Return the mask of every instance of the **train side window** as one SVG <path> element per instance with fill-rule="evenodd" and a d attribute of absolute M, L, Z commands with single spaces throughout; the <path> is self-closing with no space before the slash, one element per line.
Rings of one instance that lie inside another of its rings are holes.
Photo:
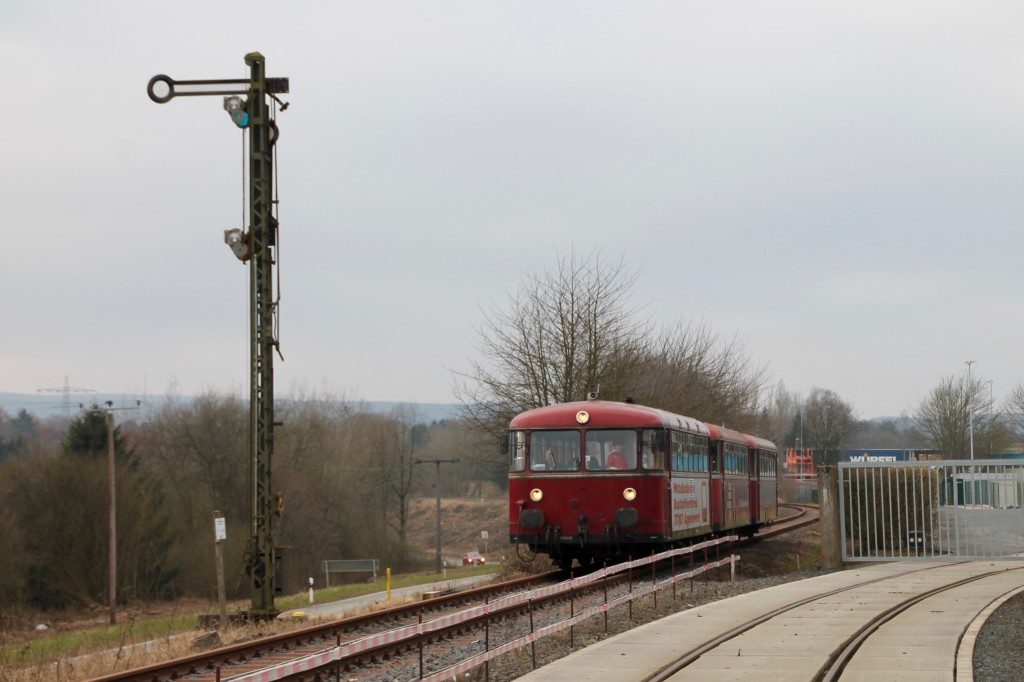
<path fill-rule="evenodd" d="M 748 461 L 748 447 L 739 444 L 726 442 L 723 447 L 723 453 L 724 473 L 734 475 L 744 475 L 747 473 Z"/>
<path fill-rule="evenodd" d="M 641 460 L 643 468 L 649 470 L 663 470 L 665 467 L 665 431 L 660 429 L 645 429 L 643 433 L 642 442 L 642 455 Z"/>
<path fill-rule="evenodd" d="M 702 472 L 706 473 L 708 469 L 708 452 L 710 445 L 707 437 L 694 434 L 689 434 L 677 431 L 671 431 L 670 462 L 671 468 L 676 471 Z"/>
<path fill-rule="evenodd" d="M 511 431 L 507 433 L 507 441 L 508 445 L 507 452 L 510 458 L 510 471 L 517 472 L 525 471 L 526 465 L 526 433 L 519 431 Z"/>
<path fill-rule="evenodd" d="M 687 435 L 678 431 L 671 431 L 671 469 L 677 471 L 685 469 L 686 459 L 686 447 L 685 449 Z"/>

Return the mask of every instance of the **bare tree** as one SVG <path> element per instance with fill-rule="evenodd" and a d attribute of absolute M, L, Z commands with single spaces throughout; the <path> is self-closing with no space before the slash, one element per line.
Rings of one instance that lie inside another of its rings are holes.
<path fill-rule="evenodd" d="M 495 309 L 485 315 L 477 345 L 483 359 L 472 364 L 472 370 L 457 380 L 456 393 L 471 424 L 493 437 L 520 411 L 554 403 L 581 400 L 594 390 L 607 400 L 632 397 L 640 402 L 741 429 L 750 429 L 757 422 L 759 398 L 765 387 L 765 368 L 752 365 L 738 337 L 723 342 L 705 323 L 678 323 L 659 333 L 629 297 L 637 275 L 628 271 L 624 262 L 609 263 L 598 255 L 582 257 L 572 253 L 559 259 L 556 269 L 528 276 L 506 310 Z"/>
<path fill-rule="evenodd" d="M 492 434 L 501 429 L 519 411 L 544 405 L 584 399 L 588 393 L 599 389 L 604 396 L 624 398 L 631 378 L 646 354 L 649 325 L 629 299 L 637 275 L 628 271 L 624 262 L 610 263 L 596 253 L 584 258 L 573 252 L 559 259 L 556 268 L 537 275 L 528 275 L 517 294 L 510 297 L 508 310 L 495 309 L 486 314 L 478 333 L 478 349 L 484 359 L 472 363 L 471 370 L 456 385 L 456 395 L 471 420 Z"/>
<path fill-rule="evenodd" d="M 752 431 L 774 442 L 780 449 L 786 447 L 795 445 L 795 441 L 792 437 L 794 421 L 801 410 L 802 400 L 798 394 L 787 390 L 781 379 L 777 384 L 768 389 L 766 397 L 762 403 L 758 424 Z"/>
<path fill-rule="evenodd" d="M 843 401 L 834 391 L 813 387 L 804 408 L 804 429 L 809 441 L 816 450 L 821 453 L 822 462 L 834 462 L 840 449 L 857 428 L 857 420 L 852 406 Z"/>
<path fill-rule="evenodd" d="M 993 428 L 995 417 L 989 391 L 985 389 L 986 381 L 966 374 L 944 377 L 921 403 L 915 415 L 916 422 L 927 439 L 929 446 L 938 450 L 948 459 L 969 459 L 972 455 L 972 439 L 977 451 L 985 452 L 988 447 L 979 445 L 996 436 Z"/>
<path fill-rule="evenodd" d="M 1015 439 L 1019 442 L 1024 440 L 1024 383 L 1020 383 L 1015 386 L 1006 400 L 1003 408 L 1003 412 L 1007 425 Z"/>
<path fill-rule="evenodd" d="M 753 366 L 739 338 L 723 341 L 704 323 L 679 323 L 661 334 L 630 382 L 632 395 L 641 402 L 740 430 L 753 430 L 758 420 L 758 404 L 766 382 L 766 371 L 764 367 Z"/>
<path fill-rule="evenodd" d="M 385 523 L 395 533 L 397 540 L 396 552 L 398 565 L 405 565 L 408 561 L 408 543 L 407 534 L 412 492 L 415 479 L 415 463 L 418 450 L 423 447 L 426 434 L 426 427 L 419 422 L 419 416 L 416 408 L 406 405 L 394 407 L 387 417 L 381 419 L 371 442 L 372 454 L 379 464 L 384 493 L 380 498 L 382 515 Z"/>

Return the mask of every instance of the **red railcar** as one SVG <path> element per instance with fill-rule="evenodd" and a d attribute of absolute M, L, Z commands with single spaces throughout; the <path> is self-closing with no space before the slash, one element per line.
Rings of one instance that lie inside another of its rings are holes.
<path fill-rule="evenodd" d="M 509 460 L 509 511 L 511 543 L 548 556 L 562 567 L 569 567 L 574 559 L 582 565 L 598 560 L 642 555 L 697 538 L 730 532 L 750 535 L 777 517 L 776 448 L 771 442 L 672 413 L 631 403 L 591 400 L 533 409 L 514 417 L 501 445 Z"/>

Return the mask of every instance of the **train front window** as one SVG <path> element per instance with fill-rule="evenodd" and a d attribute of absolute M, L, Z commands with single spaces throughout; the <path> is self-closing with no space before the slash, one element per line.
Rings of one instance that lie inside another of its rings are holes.
<path fill-rule="evenodd" d="M 565 431 L 535 431 L 530 434 L 530 471 L 578 471 L 580 460 L 580 435 L 578 431 L 567 430 Z"/>
<path fill-rule="evenodd" d="M 586 439 L 586 469 L 591 470 L 632 470 L 636 468 L 638 448 L 637 433 L 632 430 L 592 430 L 587 432 Z"/>

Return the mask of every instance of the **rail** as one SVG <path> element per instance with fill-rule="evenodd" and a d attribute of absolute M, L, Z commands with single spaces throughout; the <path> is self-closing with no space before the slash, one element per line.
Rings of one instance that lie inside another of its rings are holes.
<path fill-rule="evenodd" d="M 225 672 L 240 662 L 266 660 L 276 651 L 308 648 L 311 653 L 299 667 L 310 670 L 333 666 L 354 669 L 363 661 L 384 658 L 394 651 L 422 647 L 428 639 L 438 640 L 461 628 L 487 628 L 489 623 L 514 615 L 517 609 L 526 616 L 534 608 L 548 600 L 572 600 L 603 581 L 627 580 L 637 569 L 663 561 L 672 562 L 680 556 L 718 548 L 738 538 L 730 536 L 632 561 L 552 585 L 535 588 L 531 586 L 564 577 L 565 572 L 555 571 L 482 587 L 305 628 L 296 631 L 217 649 L 146 667 L 96 678 L 91 682 L 118 682 L 180 679 L 185 676 L 207 675 L 210 680 L 223 667 Z M 594 617 L 625 603 L 637 600 L 671 586 L 674 594 L 676 584 L 727 565 L 734 566 L 738 557 L 729 556 L 723 559 L 704 560 L 704 565 L 676 576 L 673 565 L 672 576 L 629 591 L 633 594 L 614 597 L 607 602 L 572 615 L 572 619 L 538 628 L 529 635 L 460 662 L 459 669 L 470 669 Z M 797 510 L 796 514 L 781 519 L 752 539 L 780 534 L 801 526 L 818 523 L 817 506 L 785 504 Z M 382 621 L 396 621 L 419 617 L 423 622 L 343 642 L 343 635 L 367 629 Z M 489 603 L 427 620 L 426 616 L 465 602 L 486 599 Z M 515 593 L 491 600 L 495 590 Z M 237 669 L 231 680 L 256 679 L 238 675 Z M 286 679 L 289 675 L 283 674 L 273 679 Z"/>
<path fill-rule="evenodd" d="M 259 682 L 270 679 L 279 680 L 302 676 L 320 670 L 335 667 L 340 669 L 350 659 L 380 652 L 412 643 L 419 645 L 425 637 L 462 626 L 504 616 L 523 608 L 530 610 L 535 603 L 564 598 L 604 580 L 686 555 L 737 541 L 739 536 L 727 536 L 607 567 L 575 579 L 513 595 L 426 622 L 367 637 L 244 675 L 232 677 L 232 682 Z M 606 613 L 612 608 L 634 601 L 666 587 L 727 565 L 734 569 L 738 556 L 731 555 L 723 559 L 706 563 L 687 572 L 675 574 L 670 578 L 629 592 L 568 618 L 544 627 L 443 670 L 425 676 L 420 670 L 420 678 L 425 682 L 440 682 L 469 671 L 505 654 L 530 645 L 543 638 L 565 630 L 592 617 Z"/>

